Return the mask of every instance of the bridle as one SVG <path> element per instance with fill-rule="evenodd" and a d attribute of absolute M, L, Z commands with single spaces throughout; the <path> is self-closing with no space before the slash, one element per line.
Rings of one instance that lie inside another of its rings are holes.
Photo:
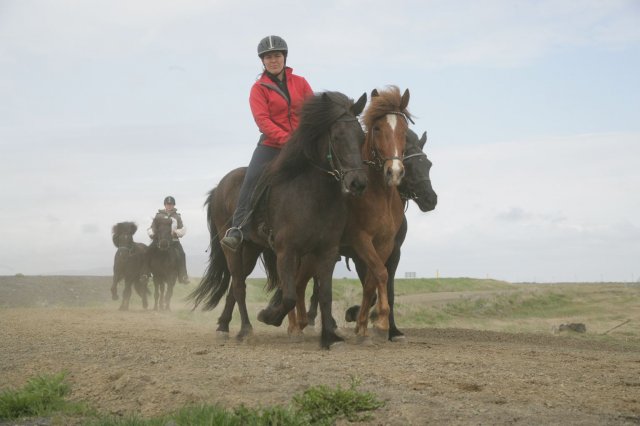
<path fill-rule="evenodd" d="M 419 199 L 419 195 L 414 192 L 404 192 L 399 190 L 400 195 L 402 199 L 406 201 L 411 200 L 417 200 Z M 417 153 L 411 154 L 404 157 L 403 161 L 405 161 L 409 159 L 424 156 L 426 159 L 427 155 L 427 154 L 423 152 L 419 152 Z M 430 177 L 425 178 L 419 180 L 421 183 L 422 181 L 429 182 L 431 181 Z"/>
<path fill-rule="evenodd" d="M 329 138 L 329 150 L 326 156 L 331 169 L 327 169 L 312 162 L 311 164 L 315 167 L 335 178 L 339 182 L 344 184 L 344 181 L 348 173 L 356 172 L 363 169 L 363 167 L 349 168 L 344 168 L 334 147 L 334 141 L 330 133 Z M 336 119 L 334 123 L 341 122 L 359 121 L 357 117 L 345 112 L 345 113 Z"/>
<path fill-rule="evenodd" d="M 390 161 L 395 160 L 404 161 L 407 157 L 402 156 L 383 157 L 373 142 L 371 144 L 371 152 L 372 160 L 363 160 L 363 163 L 377 170 L 382 170 L 386 161 Z M 392 111 L 384 113 L 385 115 L 392 114 L 397 115 L 403 117 L 406 123 L 413 122 L 409 116 L 404 113 L 400 111 Z"/>
<path fill-rule="evenodd" d="M 124 235 L 129 236 L 127 237 L 131 238 L 131 243 L 127 245 L 118 245 L 117 248 L 118 251 L 122 250 L 126 250 L 128 251 L 128 255 L 130 255 L 134 252 L 133 238 L 132 234 L 124 233 L 118 235 L 118 242 L 120 242 L 120 238 Z"/>

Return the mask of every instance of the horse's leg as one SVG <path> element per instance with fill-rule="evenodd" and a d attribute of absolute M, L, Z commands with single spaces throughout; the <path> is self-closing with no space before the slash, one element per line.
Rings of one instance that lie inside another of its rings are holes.
<path fill-rule="evenodd" d="M 387 288 L 389 307 L 389 340 L 395 342 L 405 342 L 406 340 L 405 336 L 396 326 L 394 314 L 395 287 L 394 279 L 401 255 L 401 247 L 406 237 L 408 226 L 405 215 L 400 229 L 396 235 L 393 250 L 389 258 L 386 263 L 388 274 Z"/>
<path fill-rule="evenodd" d="M 321 320 L 322 326 L 320 343 L 322 348 L 329 349 L 335 349 L 344 344 L 344 339 L 337 334 L 335 321 L 332 315 L 332 277 L 335 264 L 336 253 L 332 253 L 319 263 L 315 276 L 318 282 L 319 298 L 319 306 L 321 314 Z"/>
<path fill-rule="evenodd" d="M 148 306 L 147 294 L 148 290 L 147 289 L 147 279 L 148 279 L 146 275 L 143 275 L 138 277 L 138 278 L 134 285 L 137 294 L 141 297 L 142 301 L 142 305 L 145 310 Z"/>
<path fill-rule="evenodd" d="M 119 276 L 119 272 L 118 272 L 114 270 L 113 280 L 111 288 L 112 300 L 118 300 L 117 286 L 119 281 L 122 278 Z"/>
<path fill-rule="evenodd" d="M 164 311 L 164 296 L 165 282 L 166 278 L 164 277 L 162 277 L 162 281 L 160 283 L 160 295 L 159 299 L 160 305 L 160 310 L 163 311 Z"/>
<path fill-rule="evenodd" d="M 122 300 L 121 304 L 119 308 L 120 311 L 127 311 L 129 307 L 129 302 L 131 297 L 132 291 L 132 281 L 129 277 L 125 277 L 125 286 L 123 291 Z"/>
<path fill-rule="evenodd" d="M 176 283 L 177 279 L 177 274 L 171 274 L 171 275 L 167 281 L 167 286 L 165 294 L 165 309 L 169 311 L 171 310 L 170 307 L 170 303 L 172 296 L 174 287 Z"/>
<path fill-rule="evenodd" d="M 278 305 L 269 305 L 258 313 L 258 320 L 267 324 L 279 327 L 283 320 L 290 310 L 294 308 L 296 304 L 296 300 L 295 278 L 298 260 L 296 255 L 289 250 L 285 251 L 280 250 L 277 254 L 277 264 L 278 274 L 281 280 L 283 293 L 282 300 Z"/>
<path fill-rule="evenodd" d="M 253 335 L 253 328 L 250 321 L 246 301 L 246 278 L 254 269 L 261 251 L 255 245 L 245 244 L 242 248 L 234 266 L 239 265 L 241 269 L 236 269 L 236 273 L 232 275 L 232 288 L 235 300 L 238 306 L 241 322 L 241 327 L 236 339 L 242 340 Z"/>
<path fill-rule="evenodd" d="M 227 293 L 223 310 L 218 320 L 218 326 L 216 330 L 217 337 L 221 339 L 227 339 L 229 334 L 229 324 L 232 318 L 233 310 L 236 302 L 231 288 Z"/>
<path fill-rule="evenodd" d="M 366 277 L 367 269 L 366 265 L 358 256 L 352 257 L 356 270 L 357 274 L 364 291 L 364 285 Z M 360 305 L 353 305 L 346 310 L 345 315 L 345 322 L 356 322 L 360 309 Z M 376 293 L 374 293 L 370 302 L 370 306 L 374 305 L 377 299 Z"/>
<path fill-rule="evenodd" d="M 158 275 L 156 274 L 153 275 L 154 289 L 154 311 L 158 311 L 160 308 L 159 302 L 160 294 L 161 281 L 160 277 L 156 276 Z"/>
<path fill-rule="evenodd" d="M 238 306 L 241 320 L 241 326 L 240 330 L 236 336 L 237 340 L 241 341 L 252 334 L 252 326 L 249 319 L 246 303 L 246 280 L 243 273 L 241 276 L 232 275 L 231 288 L 233 296 Z"/>
<path fill-rule="evenodd" d="M 313 289 L 309 304 L 309 309 L 307 313 L 307 319 L 310 326 L 315 326 L 315 319 L 317 315 L 318 303 L 319 291 L 317 279 L 313 278 Z"/>
<path fill-rule="evenodd" d="M 379 316 L 375 324 L 377 330 L 387 335 L 389 326 L 388 320 L 389 310 L 386 287 L 388 276 L 387 270 L 370 240 L 362 239 L 354 244 L 356 251 L 368 268 L 363 289 L 363 293 L 361 307 L 358 316 L 356 328 L 356 333 L 361 340 L 365 340 L 368 335 L 367 329 L 369 310 L 371 306 L 371 302 L 376 290 L 378 291 L 378 303 L 377 307 Z"/>

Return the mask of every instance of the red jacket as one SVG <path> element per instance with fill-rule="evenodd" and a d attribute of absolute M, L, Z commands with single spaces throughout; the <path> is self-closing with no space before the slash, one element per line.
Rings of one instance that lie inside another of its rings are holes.
<path fill-rule="evenodd" d="M 290 98 L 290 104 L 281 93 L 277 85 L 264 73 L 252 86 L 249 99 L 251 110 L 258 128 L 263 135 L 262 144 L 277 148 L 282 148 L 292 132 L 297 128 L 299 121 L 299 114 L 301 106 L 305 99 L 313 95 L 313 91 L 308 83 L 303 77 L 294 75 L 291 68 L 285 67 L 286 80 Z"/>

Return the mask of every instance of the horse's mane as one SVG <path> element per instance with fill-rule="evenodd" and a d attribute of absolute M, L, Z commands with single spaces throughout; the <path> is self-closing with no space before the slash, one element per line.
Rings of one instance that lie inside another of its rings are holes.
<path fill-rule="evenodd" d="M 267 171 L 272 183 L 278 181 L 287 180 L 309 169 L 309 161 L 314 161 L 317 165 L 322 162 L 318 141 L 330 128 L 337 118 L 350 111 L 353 101 L 345 95 L 339 92 L 332 92 L 328 91 L 317 94 L 305 101 L 301 110 L 299 125 L 289 139 L 276 159 L 272 162 Z"/>
<path fill-rule="evenodd" d="M 112 240 L 115 246 L 118 247 L 116 242 L 119 235 L 126 232 L 132 235 L 137 231 L 137 225 L 133 222 L 120 222 L 112 227 Z"/>
<path fill-rule="evenodd" d="M 133 222 L 120 222 L 113 226 L 112 230 L 112 234 L 116 235 L 120 235 L 121 233 L 125 232 L 133 234 L 137 231 L 137 225 Z"/>
<path fill-rule="evenodd" d="M 407 118 L 411 118 L 411 115 L 406 108 L 401 111 L 402 96 L 398 87 L 393 85 L 385 87 L 387 88 L 378 92 L 379 96 L 372 96 L 370 103 L 363 115 L 362 122 L 368 132 L 375 121 L 380 118 L 391 112 L 400 112 L 404 114 Z"/>

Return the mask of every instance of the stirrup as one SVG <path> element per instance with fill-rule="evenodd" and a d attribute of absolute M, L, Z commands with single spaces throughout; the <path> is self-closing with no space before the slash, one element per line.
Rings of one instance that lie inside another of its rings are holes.
<path fill-rule="evenodd" d="M 234 252 L 241 246 L 244 240 L 244 236 L 240 228 L 236 227 L 232 227 L 227 230 L 224 237 L 219 242 L 226 247 Z M 234 230 L 237 230 L 241 237 L 238 238 L 229 234 Z"/>
<path fill-rule="evenodd" d="M 231 237 L 230 232 L 234 231 L 232 230 L 237 230 L 240 235 L 240 242 L 241 244 L 244 240 L 244 235 L 240 228 L 238 227 L 229 227 L 225 233 L 224 238 Z"/>

